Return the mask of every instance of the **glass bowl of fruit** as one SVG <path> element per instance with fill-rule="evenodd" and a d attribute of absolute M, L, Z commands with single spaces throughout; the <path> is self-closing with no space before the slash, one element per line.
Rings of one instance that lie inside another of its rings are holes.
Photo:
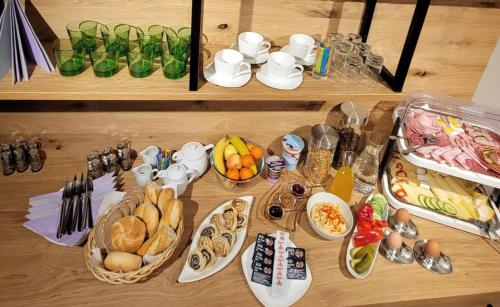
<path fill-rule="evenodd" d="M 262 147 L 259 146 L 252 142 L 237 136 L 225 136 L 218 141 L 215 146 L 210 155 L 210 161 L 218 182 L 226 189 L 232 192 L 240 192 L 245 191 L 254 186 L 264 169 L 264 155 Z"/>

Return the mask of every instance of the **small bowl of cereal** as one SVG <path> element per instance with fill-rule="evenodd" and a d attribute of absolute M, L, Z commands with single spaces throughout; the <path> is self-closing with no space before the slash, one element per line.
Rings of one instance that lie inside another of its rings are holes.
<path fill-rule="evenodd" d="M 354 222 L 350 207 L 339 197 L 333 194 L 325 192 L 318 192 L 310 197 L 307 203 L 307 214 L 309 223 L 316 233 L 325 239 L 330 240 L 342 239 L 344 237 L 351 231 Z"/>

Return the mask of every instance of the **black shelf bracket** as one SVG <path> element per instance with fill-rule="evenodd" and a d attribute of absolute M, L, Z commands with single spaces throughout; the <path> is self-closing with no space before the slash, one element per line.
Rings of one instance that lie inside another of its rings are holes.
<path fill-rule="evenodd" d="M 191 28 L 191 40 L 190 63 L 189 88 L 190 91 L 197 91 L 199 87 L 201 61 L 200 57 L 202 49 L 202 42 L 203 10 L 203 0 L 192 0 Z"/>
<path fill-rule="evenodd" d="M 427 13 L 431 0 L 417 0 L 416 5 L 408 32 L 395 74 L 393 74 L 384 66 L 381 73 L 381 76 L 394 92 L 401 92 L 414 54 L 422 28 L 424 24 Z M 361 35 L 363 42 L 367 41 L 377 1 L 378 0 L 365 0 L 365 6 L 359 30 L 359 34 Z"/>

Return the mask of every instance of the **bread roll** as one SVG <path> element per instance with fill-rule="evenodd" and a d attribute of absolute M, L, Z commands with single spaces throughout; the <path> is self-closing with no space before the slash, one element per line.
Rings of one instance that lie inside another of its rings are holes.
<path fill-rule="evenodd" d="M 174 230 L 177 229 L 183 213 L 183 202 L 179 199 L 175 199 L 170 201 L 169 201 L 165 209 L 164 210 L 160 223 L 159 227 L 163 226 L 164 225 L 168 225 L 174 229 Z"/>
<path fill-rule="evenodd" d="M 136 216 L 142 219 L 142 220 L 146 225 L 147 232 L 148 236 L 152 236 L 156 231 L 159 223 L 159 216 L 158 209 L 153 205 L 148 203 L 144 203 L 137 207 L 135 211 L 135 216 Z"/>
<path fill-rule="evenodd" d="M 171 227 L 167 225 L 159 228 L 157 232 L 145 242 L 137 252 L 138 255 L 143 256 L 147 254 L 154 256 L 162 252 L 170 246 L 177 239 L 177 235 Z"/>
<path fill-rule="evenodd" d="M 162 189 L 161 190 L 161 186 L 160 186 L 154 182 L 148 182 L 145 187 L 145 198 L 149 198 L 150 199 L 152 204 L 157 205 L 158 203 L 158 197 Z"/>
<path fill-rule="evenodd" d="M 142 263 L 142 258 L 137 255 L 125 252 L 110 252 L 107 256 L 104 261 L 104 267 L 109 270 L 115 272 L 124 272 L 124 273 L 137 270 L 141 267 Z"/>
<path fill-rule="evenodd" d="M 131 253 L 135 252 L 140 248 L 144 241 L 146 233 L 146 227 L 143 221 L 137 217 L 133 216 L 128 216 L 120 219 L 113 224 L 111 230 L 111 235 L 112 247 L 114 251 L 131 252 Z"/>
<path fill-rule="evenodd" d="M 175 198 L 175 194 L 174 190 L 170 188 L 165 188 L 167 189 L 163 189 L 160 194 L 158 200 L 158 208 L 160 209 L 162 216 L 169 202 Z"/>

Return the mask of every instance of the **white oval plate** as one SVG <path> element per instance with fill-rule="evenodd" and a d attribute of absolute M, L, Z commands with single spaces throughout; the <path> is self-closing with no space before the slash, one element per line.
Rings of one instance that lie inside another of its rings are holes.
<path fill-rule="evenodd" d="M 352 259 L 350 252 L 354 247 L 354 243 L 353 243 L 357 230 L 357 221 L 356 224 L 353 229 L 354 229 L 353 233 L 350 240 L 347 250 L 346 257 L 346 265 L 350 274 L 354 277 L 360 279 L 362 279 L 369 275 L 371 271 L 373 268 L 376 258 L 378 254 L 378 250 L 381 242 L 381 240 L 379 240 L 376 246 L 375 253 L 373 258 L 374 258 L 369 270 L 363 274 L 359 274 L 355 272 L 353 268 L 351 268 L 350 262 Z M 387 198 L 386 197 L 387 204 L 383 215 L 382 218 L 387 221 L 388 215 L 388 206 L 389 206 Z M 373 196 L 373 194 L 369 196 L 365 202 L 366 204 Z"/>
<path fill-rule="evenodd" d="M 250 288 L 259 301 L 265 306 L 289 306 L 295 304 L 308 290 L 312 282 L 312 275 L 308 265 L 306 263 L 306 269 L 307 275 L 305 280 L 288 280 L 289 285 L 288 296 L 284 300 L 272 298 L 271 295 L 271 287 L 267 287 L 263 285 L 251 281 L 252 273 L 252 266 L 251 268 L 253 252 L 255 248 L 255 241 L 242 253 L 241 260 L 242 266 L 245 277 Z M 296 245 L 289 239 L 289 247 L 296 247 Z M 274 234 L 270 236 L 276 236 Z"/>
<path fill-rule="evenodd" d="M 239 252 L 245 240 L 248 226 L 250 209 L 253 201 L 253 196 L 238 197 L 238 198 L 244 200 L 248 203 L 245 213 L 247 216 L 247 224 L 241 231 L 237 231 L 235 244 L 226 257 L 219 257 L 213 266 L 200 272 L 195 271 L 188 265 L 189 256 L 197 247 L 197 245 L 202 229 L 210 223 L 210 218 L 213 214 L 218 213 L 222 214 L 225 206 L 231 203 L 232 199 L 222 204 L 208 215 L 199 226 L 193 238 L 189 251 L 189 253 L 182 271 L 178 279 L 178 282 L 184 283 L 197 281 L 208 277 L 220 271 L 228 265 L 229 265 Z"/>

